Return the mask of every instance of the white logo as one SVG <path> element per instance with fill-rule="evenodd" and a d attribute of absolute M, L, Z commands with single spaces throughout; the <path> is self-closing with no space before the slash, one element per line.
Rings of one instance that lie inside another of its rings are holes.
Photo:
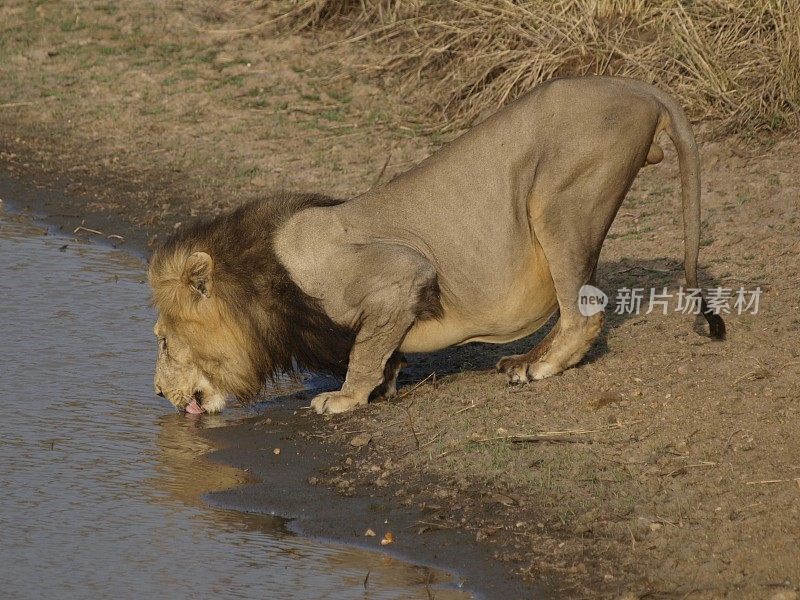
<path fill-rule="evenodd" d="M 578 307 L 581 314 L 586 317 L 590 317 L 603 311 L 608 303 L 608 297 L 601 289 L 585 283 L 579 290 L 578 303 Z"/>

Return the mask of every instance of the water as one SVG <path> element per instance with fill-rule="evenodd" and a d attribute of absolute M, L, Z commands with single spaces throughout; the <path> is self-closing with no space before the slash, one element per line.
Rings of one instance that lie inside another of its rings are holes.
<path fill-rule="evenodd" d="M 202 459 L 211 449 L 196 428 L 223 425 L 233 417 L 205 417 L 199 422 L 174 413 L 166 402 L 153 396 L 152 382 L 155 348 L 144 262 L 126 252 L 52 235 L 25 218 L 4 213 L 0 203 L 0 396 L 3 412 L 0 430 L 0 589 L 4 598 L 206 598 L 210 597 L 303 599 L 340 598 L 400 599 L 429 598 L 428 581 L 437 599 L 466 598 L 443 572 L 402 562 L 388 556 L 300 537 L 287 533 L 282 519 L 214 508 L 203 502 L 203 494 L 247 482 L 245 473 Z"/>

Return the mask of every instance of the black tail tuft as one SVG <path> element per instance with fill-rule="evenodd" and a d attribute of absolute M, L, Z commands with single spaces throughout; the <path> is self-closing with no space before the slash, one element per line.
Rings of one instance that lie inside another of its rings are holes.
<path fill-rule="evenodd" d="M 709 326 L 709 335 L 712 339 L 720 341 L 725 339 L 726 335 L 726 327 L 724 321 L 721 316 L 709 308 L 704 298 L 701 298 L 701 311 Z"/>

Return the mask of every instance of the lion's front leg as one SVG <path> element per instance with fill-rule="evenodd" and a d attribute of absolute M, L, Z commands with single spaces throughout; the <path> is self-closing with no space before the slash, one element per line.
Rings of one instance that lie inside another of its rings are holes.
<path fill-rule="evenodd" d="M 429 318 L 432 290 L 438 291 L 435 269 L 422 255 L 405 246 L 383 243 L 360 245 L 356 254 L 349 245 L 334 254 L 336 260 L 329 271 L 339 274 L 349 272 L 359 274 L 344 282 L 337 280 L 337 285 L 345 285 L 344 301 L 338 308 L 343 319 L 358 322 L 358 329 L 350 355 L 346 379 L 340 391 L 321 394 L 312 400 L 312 407 L 319 414 L 344 412 L 367 403 L 372 392 L 386 380 L 386 392 L 392 393 L 398 369 L 402 367 L 402 355 L 395 354 L 409 330 L 418 318 Z"/>
<path fill-rule="evenodd" d="M 371 393 L 383 383 L 387 369 L 387 362 L 392 358 L 414 320 L 413 312 L 402 310 L 390 315 L 377 315 L 365 321 L 356 338 L 350 357 L 347 375 L 341 390 L 319 394 L 311 401 L 311 407 L 319 414 L 334 414 L 348 411 L 360 405 L 366 405 Z"/>

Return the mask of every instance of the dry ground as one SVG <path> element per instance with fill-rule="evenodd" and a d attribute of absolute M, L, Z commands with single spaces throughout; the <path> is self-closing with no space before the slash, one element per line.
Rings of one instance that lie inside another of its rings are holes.
<path fill-rule="evenodd" d="M 800 404 L 798 212 L 800 146 L 796 140 L 775 138 L 757 146 L 733 138 L 704 144 L 704 237 L 701 259 L 704 284 L 763 289 L 759 315 L 728 315 L 729 340 L 719 344 L 693 333 L 690 317 L 672 314 L 610 318 L 603 340 L 580 367 L 534 385 L 509 388 L 491 366 L 510 349 L 478 345 L 414 359 L 400 399 L 330 419 L 331 441 L 352 455 L 324 479 L 348 493 L 395 485 L 399 501 L 425 505 L 431 519 L 419 527 L 465 527 L 495 547 L 498 558 L 513 561 L 523 575 L 555 582 L 569 597 L 619 596 L 683 598 L 790 598 L 800 585 Z M 4 165 L 14 174 L 29 175 L 43 170 L 67 175 L 75 190 L 98 197 L 89 210 L 117 212 L 130 223 L 153 230 L 167 229 L 195 214 L 211 214 L 265 190 L 283 187 L 351 195 L 409 166 L 443 141 L 420 133 L 430 124 L 392 88 L 354 68 L 381 48 L 336 46 L 327 36 L 276 36 L 263 27 L 246 36 L 200 31 L 191 23 L 191 12 L 140 1 L 126 3 L 10 1 L 0 7 L 0 145 Z M 643 172 L 616 220 L 601 260 L 601 288 L 677 286 L 682 245 L 675 158 L 670 152 L 665 163 Z M 556 439 L 517 443 L 495 437 L 562 431 Z M 371 442 L 356 449 L 348 443 L 357 431 L 370 433 Z"/>

